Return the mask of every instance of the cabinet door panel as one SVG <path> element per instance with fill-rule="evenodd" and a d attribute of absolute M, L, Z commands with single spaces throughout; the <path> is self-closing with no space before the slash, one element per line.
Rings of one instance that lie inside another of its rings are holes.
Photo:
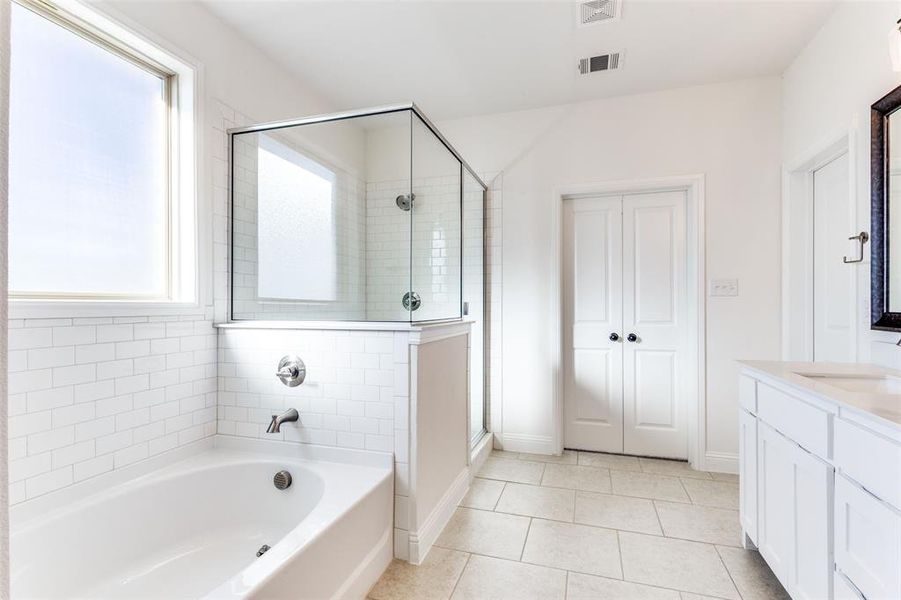
<path fill-rule="evenodd" d="M 868 599 L 901 598 L 901 514 L 852 483 L 843 476 L 837 476 L 835 485 L 835 564 Z"/>
<path fill-rule="evenodd" d="M 740 498 L 740 518 L 742 530 L 756 545 L 758 538 L 757 497 L 757 422 L 756 418 L 745 410 L 740 410 L 739 424 L 740 440 L 740 474 L 739 478 Z"/>
<path fill-rule="evenodd" d="M 793 499 L 791 510 L 794 516 L 791 579 L 788 590 L 795 600 L 807 599 L 818 600 L 831 597 L 832 561 L 832 537 L 830 533 L 832 518 L 832 508 L 830 493 L 833 487 L 834 470 L 831 466 L 792 443 Z"/>
<path fill-rule="evenodd" d="M 758 421 L 757 449 L 758 477 L 758 550 L 784 587 L 788 588 L 790 557 L 793 545 L 792 534 L 793 517 L 792 512 L 792 502 L 789 496 L 793 487 L 792 450 L 790 442 L 766 424 Z"/>

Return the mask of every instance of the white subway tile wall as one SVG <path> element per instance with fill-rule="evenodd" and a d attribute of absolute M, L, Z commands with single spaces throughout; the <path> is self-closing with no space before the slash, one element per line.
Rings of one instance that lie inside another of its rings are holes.
<path fill-rule="evenodd" d="M 371 321 L 403 321 L 412 318 L 401 303 L 404 295 L 410 288 L 420 296 L 421 307 L 411 315 L 413 320 L 431 320 L 460 317 L 461 231 L 460 182 L 459 175 L 413 179 L 412 188 L 415 195 L 412 221 L 411 213 L 400 210 L 396 203 L 396 197 L 409 192 L 409 180 L 371 182 L 366 185 L 366 318 Z M 465 232 L 481 238 L 481 228 Z M 481 296 L 470 300 L 481 303 Z"/>
<path fill-rule="evenodd" d="M 15 504 L 214 434 L 216 427 L 217 400 L 216 359 L 217 337 L 210 308 L 195 315 L 114 318 L 30 319 L 9 321 L 9 371 L 10 503 Z"/>
<path fill-rule="evenodd" d="M 396 503 L 404 504 L 408 496 L 409 404 L 409 337 L 407 332 L 296 330 L 222 329 L 219 336 L 219 413 L 218 430 L 220 434 L 390 452 L 394 454 Z M 279 360 L 285 354 L 296 354 L 306 363 L 307 378 L 301 386 L 289 388 L 272 375 Z M 279 434 L 265 433 L 272 415 L 294 407 L 301 414 L 299 423 L 285 426 Z M 395 533 L 406 539 L 405 527 Z"/>

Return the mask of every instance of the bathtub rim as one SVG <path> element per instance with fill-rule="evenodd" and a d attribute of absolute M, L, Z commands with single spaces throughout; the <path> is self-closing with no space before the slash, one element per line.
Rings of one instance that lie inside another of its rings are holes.
<path fill-rule="evenodd" d="M 337 463 L 341 464 L 384 469 L 393 476 L 393 455 L 389 453 L 283 441 L 258 439 L 216 434 L 132 464 L 10 506 L 11 536 L 28 529 L 36 521 L 54 517 L 61 513 L 75 510 L 83 503 L 93 501 L 97 495 L 104 493 L 115 487 L 139 485 L 146 479 L 153 478 L 158 471 L 180 462 L 214 449 L 230 450 L 264 458 L 280 458 L 305 461 Z"/>

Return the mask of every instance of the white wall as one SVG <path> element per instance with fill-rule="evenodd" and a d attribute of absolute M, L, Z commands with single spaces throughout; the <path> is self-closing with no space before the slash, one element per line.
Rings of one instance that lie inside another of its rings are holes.
<path fill-rule="evenodd" d="M 901 2 L 851 2 L 840 4 L 834 13 L 784 73 L 782 121 L 783 121 L 782 154 L 787 164 L 792 165 L 799 159 L 822 148 L 841 136 L 852 133 L 855 144 L 855 163 L 852 167 L 856 182 L 857 223 L 849 231 L 869 231 L 870 139 L 870 105 L 901 83 L 901 74 L 893 72 L 889 54 L 888 33 L 901 14 Z M 894 346 L 899 334 L 870 331 L 869 300 L 869 246 L 865 252 L 866 261 L 858 266 L 858 355 L 861 362 L 876 362 L 901 369 L 901 350 Z"/>
<path fill-rule="evenodd" d="M 468 119 L 438 124 L 452 142 L 480 170 L 503 170 L 503 258 L 502 422 L 492 424 L 506 448 L 552 451 L 551 440 L 555 425 L 552 404 L 555 364 L 550 323 L 554 302 L 551 215 L 555 188 L 566 185 L 696 174 L 706 176 L 706 278 L 738 278 L 739 297 L 707 299 L 707 452 L 727 456 L 737 454 L 737 359 L 779 358 L 780 232 L 780 81 L 774 77 L 574 104 L 570 106 Z"/>

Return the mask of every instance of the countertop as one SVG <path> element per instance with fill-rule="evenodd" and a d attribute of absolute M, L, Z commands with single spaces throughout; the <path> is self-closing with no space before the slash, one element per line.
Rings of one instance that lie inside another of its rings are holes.
<path fill-rule="evenodd" d="M 832 401 L 856 411 L 870 414 L 901 428 L 901 371 L 869 364 L 857 363 L 822 363 L 766 361 L 737 361 L 745 368 L 782 380 L 795 387 Z M 897 379 L 897 393 L 851 391 L 830 384 L 826 379 L 821 380 L 803 375 L 812 375 L 858 379 L 888 376 L 894 385 Z"/>

